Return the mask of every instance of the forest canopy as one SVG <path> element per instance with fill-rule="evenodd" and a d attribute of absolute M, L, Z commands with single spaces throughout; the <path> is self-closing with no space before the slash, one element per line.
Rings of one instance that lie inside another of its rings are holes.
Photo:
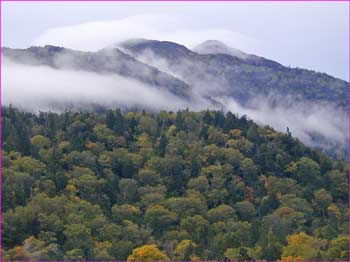
<path fill-rule="evenodd" d="M 8 260 L 160 260 L 236 260 L 276 260 L 311 259 L 348 260 L 348 197 L 347 162 L 331 160 L 321 152 L 307 147 L 293 136 L 293 131 L 285 133 L 277 132 L 268 126 L 262 127 L 244 117 L 218 111 L 191 112 L 187 110 L 172 112 L 161 111 L 157 113 L 139 112 L 122 112 L 118 109 L 98 112 L 29 113 L 10 107 L 3 107 L 2 146 L 2 203 L 3 225 L 2 235 L 3 259 Z"/>

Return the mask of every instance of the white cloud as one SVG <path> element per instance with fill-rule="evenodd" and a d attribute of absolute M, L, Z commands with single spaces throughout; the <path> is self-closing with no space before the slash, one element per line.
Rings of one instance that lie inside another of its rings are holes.
<path fill-rule="evenodd" d="M 241 33 L 226 29 L 197 29 L 192 27 L 188 17 L 161 14 L 145 14 L 143 15 L 130 16 L 122 19 L 106 21 L 99 21 L 54 28 L 49 29 L 40 35 L 33 43 L 33 45 L 44 45 L 49 44 L 67 47 L 74 49 L 94 51 L 124 40 L 135 38 L 140 38 L 171 41 L 183 44 L 190 48 L 208 39 L 214 39 L 222 41 L 230 45 L 244 50 L 251 47 L 256 44 L 256 40 Z"/>

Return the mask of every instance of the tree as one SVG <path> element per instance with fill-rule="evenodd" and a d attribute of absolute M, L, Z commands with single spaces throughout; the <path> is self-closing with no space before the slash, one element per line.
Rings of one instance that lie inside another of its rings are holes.
<path fill-rule="evenodd" d="M 118 132 L 117 133 L 117 134 L 122 135 L 124 133 L 125 129 L 125 121 L 123 116 L 119 108 L 115 112 L 115 118 L 114 131 Z"/>
<path fill-rule="evenodd" d="M 84 225 L 80 224 L 72 224 L 67 226 L 63 233 L 66 237 L 65 246 L 67 250 L 82 250 L 84 254 L 84 257 L 90 257 L 88 256 L 92 248 L 91 231 L 91 230 Z M 79 253 L 80 256 L 80 251 L 75 251 L 74 254 Z"/>
<path fill-rule="evenodd" d="M 241 161 L 240 168 L 241 172 L 242 172 L 243 178 L 249 185 L 254 184 L 255 181 L 257 181 L 257 168 L 251 158 L 246 158 L 245 159 Z"/>
<path fill-rule="evenodd" d="M 183 228 L 190 235 L 190 239 L 199 244 L 203 244 L 206 242 L 208 233 L 209 222 L 203 217 L 199 215 L 196 215 L 192 217 L 187 217 L 181 220 L 181 228 Z"/>
<path fill-rule="evenodd" d="M 199 259 L 195 253 L 196 247 L 197 249 L 197 244 L 193 242 L 190 240 L 182 240 L 176 247 L 174 251 L 174 258 L 177 260 L 182 260 L 186 261 Z"/>
<path fill-rule="evenodd" d="M 31 236 L 24 241 L 24 245 L 25 249 L 33 260 L 60 260 L 64 257 L 60 249 L 58 244 L 56 243 L 56 239 L 49 241 L 51 240 L 45 239 L 47 240 L 38 239 L 33 236 Z"/>
<path fill-rule="evenodd" d="M 329 177 L 330 187 L 329 185 L 330 191 L 334 199 L 340 199 L 344 201 L 347 201 L 348 197 L 348 174 L 346 171 L 342 172 L 338 170 L 332 170 L 326 175 Z"/>
<path fill-rule="evenodd" d="M 212 223 L 222 221 L 227 221 L 225 220 L 231 219 L 235 217 L 235 213 L 234 209 L 230 206 L 223 204 L 215 208 L 209 210 L 207 213 L 208 220 Z"/>
<path fill-rule="evenodd" d="M 326 242 L 308 235 L 303 232 L 298 233 L 288 237 L 288 245 L 283 248 L 282 256 L 281 256 L 283 260 L 288 260 L 292 259 L 296 260 L 319 259 L 321 258 L 321 250 L 326 246 Z"/>
<path fill-rule="evenodd" d="M 14 169 L 20 172 L 29 173 L 33 178 L 37 179 L 43 174 L 44 174 L 46 166 L 40 161 L 31 157 L 20 157 L 16 159 L 12 161 L 12 162 Z"/>
<path fill-rule="evenodd" d="M 157 131 L 157 125 L 158 127 L 156 120 L 149 116 L 142 116 L 139 121 L 138 128 L 138 129 L 141 133 L 144 132 L 151 136 L 152 137 L 156 135 Z"/>
<path fill-rule="evenodd" d="M 79 194 L 82 199 L 86 199 L 90 201 L 91 202 L 96 202 L 98 199 L 97 195 L 100 191 L 100 187 L 103 182 L 103 180 L 99 179 L 94 175 L 88 174 L 84 174 L 77 179 L 72 181 L 76 186 L 79 191 Z"/>
<path fill-rule="evenodd" d="M 123 200 L 127 202 L 133 202 L 137 195 L 137 191 L 138 185 L 137 181 L 133 179 L 128 179 L 124 178 L 126 179 L 121 179 L 119 182 L 119 189 L 122 196 Z"/>
<path fill-rule="evenodd" d="M 194 196 L 180 197 L 175 197 L 167 199 L 166 203 L 165 203 L 168 208 L 173 212 L 178 215 L 179 218 L 183 218 L 189 216 L 191 216 L 197 214 L 202 215 L 206 212 L 207 208 L 207 206 L 204 200 L 202 199 L 197 195 L 192 195 Z"/>
<path fill-rule="evenodd" d="M 205 175 L 202 175 L 195 178 L 191 178 L 188 183 L 187 185 L 189 189 L 193 189 L 198 191 L 199 192 L 203 193 L 207 191 L 209 189 L 209 185 L 208 180 Z"/>
<path fill-rule="evenodd" d="M 32 258 L 28 252 L 21 246 L 17 246 L 7 251 L 3 251 L 3 259 L 6 260 L 28 260 L 32 259 Z"/>
<path fill-rule="evenodd" d="M 112 246 L 110 249 L 110 254 L 117 260 L 127 260 L 127 258 L 132 251 L 134 246 L 134 244 L 129 240 L 118 240 L 114 239 L 112 242 Z"/>
<path fill-rule="evenodd" d="M 268 260 L 277 260 L 281 257 L 283 245 L 279 242 L 276 236 L 271 229 L 270 229 L 265 240 L 261 241 L 261 246 L 257 246 L 259 247 L 255 252 L 255 256 L 257 259 Z"/>
<path fill-rule="evenodd" d="M 31 138 L 31 142 L 33 145 L 37 150 L 44 149 L 48 149 L 50 147 L 51 143 L 51 141 L 47 137 L 40 135 L 36 135 Z"/>
<path fill-rule="evenodd" d="M 168 140 L 167 136 L 163 133 L 160 138 L 159 143 L 159 156 L 164 157 L 167 144 L 168 144 Z"/>
<path fill-rule="evenodd" d="M 297 211 L 301 212 L 307 217 L 311 216 L 313 210 L 312 209 L 310 205 L 305 198 L 298 197 L 294 194 L 286 194 L 279 197 L 279 200 L 282 207 L 288 207 Z"/>
<path fill-rule="evenodd" d="M 326 258 L 334 260 L 341 260 L 348 261 L 350 257 L 349 250 L 349 244 L 350 238 L 346 236 L 339 236 L 336 238 L 331 240 L 327 252 Z"/>
<path fill-rule="evenodd" d="M 314 184 L 318 182 L 320 175 L 320 167 L 318 163 L 311 159 L 307 157 L 301 157 L 297 162 L 291 165 L 289 169 L 294 175 L 297 179 L 299 181 L 303 184 L 307 184 L 312 183 Z"/>
<path fill-rule="evenodd" d="M 32 193 L 32 187 L 34 186 L 35 180 L 27 173 L 17 172 L 11 169 L 4 168 L 2 169 L 3 181 L 3 210 L 5 211 L 11 208 L 13 209 L 19 205 L 25 205 Z"/>
<path fill-rule="evenodd" d="M 103 124 L 97 124 L 93 129 L 93 130 L 97 137 L 99 141 L 103 142 L 103 143 L 108 149 L 112 149 L 117 143 L 117 140 L 112 129 Z"/>
<path fill-rule="evenodd" d="M 249 260 L 253 260 L 253 251 L 251 248 L 245 247 L 242 247 L 238 248 L 228 248 L 225 252 L 225 257 L 230 260 L 237 260 L 241 261 L 241 260 L 245 261 Z"/>
<path fill-rule="evenodd" d="M 255 216 L 256 212 L 254 205 L 247 201 L 242 201 L 236 203 L 235 207 L 239 216 L 241 220 L 244 220 L 249 221 Z"/>
<path fill-rule="evenodd" d="M 318 189 L 314 194 L 314 201 L 316 210 L 317 210 L 322 213 L 322 217 L 325 217 L 327 210 L 328 206 L 332 203 L 332 196 L 324 189 Z"/>
<path fill-rule="evenodd" d="M 214 144 L 218 145 L 219 146 L 224 146 L 226 142 L 227 138 L 225 134 L 221 131 L 212 126 L 210 126 L 208 132 L 208 142 Z"/>
<path fill-rule="evenodd" d="M 106 241 L 102 242 L 95 242 L 95 246 L 93 250 L 93 259 L 98 260 L 113 260 L 113 258 L 109 253 L 112 246 L 112 245 L 110 242 Z"/>
<path fill-rule="evenodd" d="M 149 224 L 152 229 L 157 233 L 161 232 L 171 225 L 176 221 L 176 214 L 170 211 L 164 207 L 159 205 L 153 205 L 155 206 L 151 206 L 146 210 L 144 218 L 145 222 Z"/>
<path fill-rule="evenodd" d="M 116 123 L 116 118 L 114 112 L 112 110 L 108 110 L 106 113 L 106 124 L 109 129 L 114 129 L 115 121 Z"/>
<path fill-rule="evenodd" d="M 259 135 L 257 126 L 254 124 L 250 125 L 250 126 L 247 131 L 247 139 L 248 139 L 253 142 L 255 143 L 259 143 L 260 139 L 260 136 Z"/>
<path fill-rule="evenodd" d="M 129 220 L 135 222 L 139 220 L 141 214 L 141 210 L 137 207 L 132 205 L 126 204 L 122 204 L 124 205 L 114 205 L 111 210 L 113 219 L 118 222 L 122 222 L 124 220 Z"/>
<path fill-rule="evenodd" d="M 162 181 L 161 180 L 160 175 L 154 171 L 149 169 L 143 169 L 139 170 L 138 178 L 139 182 L 143 185 L 155 185 Z"/>
<path fill-rule="evenodd" d="M 130 261 L 149 261 L 158 260 L 167 261 L 170 259 L 169 258 L 164 252 L 160 251 L 156 245 L 144 245 L 144 246 L 134 249 L 132 253 L 128 258 L 127 260 Z"/>
<path fill-rule="evenodd" d="M 84 253 L 83 250 L 79 249 L 74 249 L 66 251 L 65 256 L 64 254 L 64 259 L 67 260 L 83 260 L 85 256 L 84 257 Z"/>

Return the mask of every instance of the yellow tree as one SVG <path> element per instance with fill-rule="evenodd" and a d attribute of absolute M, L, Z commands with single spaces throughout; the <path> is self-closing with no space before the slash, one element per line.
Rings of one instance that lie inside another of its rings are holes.
<path fill-rule="evenodd" d="M 326 245 L 326 241 L 310 236 L 303 232 L 298 233 L 288 237 L 288 245 L 283 249 L 282 256 L 282 260 L 286 261 L 293 260 L 317 259 L 321 257 L 321 249 Z"/>
<path fill-rule="evenodd" d="M 129 261 L 151 261 L 156 260 L 169 261 L 169 257 L 163 252 L 158 249 L 156 245 L 152 244 L 154 245 L 145 245 L 141 247 L 134 249 L 131 255 L 129 255 L 128 260 Z"/>

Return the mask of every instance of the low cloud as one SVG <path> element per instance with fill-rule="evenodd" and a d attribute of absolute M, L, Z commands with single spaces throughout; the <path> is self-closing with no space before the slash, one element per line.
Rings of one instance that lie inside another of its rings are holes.
<path fill-rule="evenodd" d="M 134 80 L 116 75 L 106 75 L 88 72 L 71 70 L 59 70 L 44 66 L 32 66 L 15 63 L 5 58 L 2 68 L 2 84 L 3 90 L 2 94 L 3 104 L 7 105 L 11 104 L 26 110 L 36 111 L 68 109 L 64 107 L 71 107 L 74 109 L 84 108 L 84 106 L 94 104 L 108 107 L 127 106 L 138 106 L 142 108 L 163 109 L 174 110 L 185 106 L 183 101 L 165 90 L 161 90 L 156 88 Z"/>
<path fill-rule="evenodd" d="M 226 105 L 227 110 L 234 112 L 237 112 L 241 115 L 246 115 L 251 119 L 262 125 L 269 125 L 278 131 L 285 132 L 288 126 L 291 131 L 293 136 L 297 137 L 304 142 L 310 145 L 316 145 L 312 138 L 317 134 L 325 138 L 326 140 L 335 142 L 345 146 L 348 128 L 347 130 L 346 112 L 335 108 L 331 105 L 327 104 L 320 104 L 303 101 L 297 101 L 291 97 L 283 98 L 279 98 L 278 103 L 272 106 L 274 98 L 259 96 L 249 102 L 249 106 L 244 107 L 232 99 L 223 98 L 219 100 Z"/>

